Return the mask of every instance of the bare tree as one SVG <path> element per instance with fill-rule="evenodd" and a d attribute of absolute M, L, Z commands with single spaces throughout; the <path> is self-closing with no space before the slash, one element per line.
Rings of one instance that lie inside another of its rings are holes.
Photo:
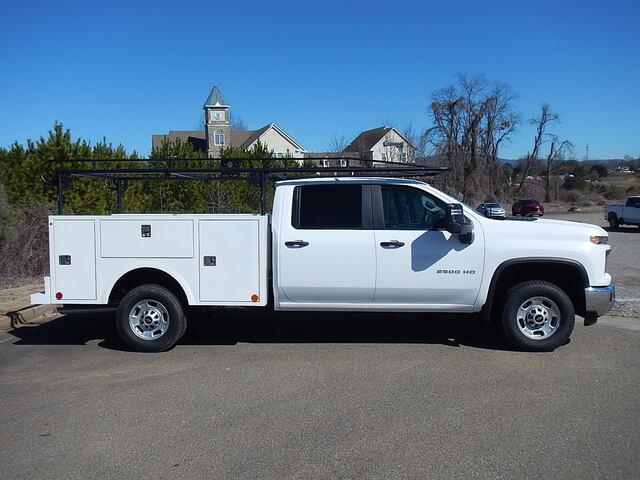
<path fill-rule="evenodd" d="M 237 131 L 247 131 L 248 129 L 242 117 L 238 114 L 231 111 L 229 113 L 229 121 L 231 129 Z"/>
<path fill-rule="evenodd" d="M 520 164 L 521 170 L 520 174 L 521 178 L 517 190 L 519 194 L 522 190 L 524 185 L 528 177 L 535 173 L 539 165 L 539 158 L 541 147 L 550 140 L 550 135 L 547 131 L 551 124 L 559 121 L 559 115 L 553 112 L 548 103 L 543 103 L 540 112 L 538 116 L 529 120 L 530 124 L 535 126 L 536 131 L 531 151 L 523 159 Z"/>
<path fill-rule="evenodd" d="M 558 174 L 558 169 L 561 163 L 565 158 L 566 154 L 570 153 L 574 145 L 568 140 L 561 140 L 557 135 L 552 135 L 550 141 L 550 147 L 546 158 L 545 173 L 545 202 L 551 202 L 551 181 L 552 175 Z M 556 200 L 557 198 L 557 191 L 556 193 Z"/>
<path fill-rule="evenodd" d="M 409 161 L 414 161 L 418 157 L 423 157 L 427 155 L 427 139 L 424 132 L 420 132 L 414 127 L 413 122 L 408 122 L 399 130 L 404 137 L 409 141 L 413 148 L 413 154 Z"/>
<path fill-rule="evenodd" d="M 432 96 L 431 111 L 433 126 L 422 135 L 424 144 L 433 146 L 435 153 L 454 170 L 444 182 L 443 187 L 454 191 L 467 200 L 498 196 L 504 194 L 504 170 L 499 163 L 499 151 L 502 145 L 509 140 L 519 124 L 519 117 L 513 109 L 514 93 L 507 85 L 489 82 L 482 76 L 474 76 L 460 75 L 456 84 L 443 88 Z"/>
<path fill-rule="evenodd" d="M 348 138 L 343 134 L 338 134 L 334 132 L 331 137 L 328 144 L 328 151 L 334 152 L 338 153 L 343 152 L 349 143 Z"/>
<path fill-rule="evenodd" d="M 520 122 L 520 115 L 513 110 L 513 105 L 516 95 L 507 84 L 495 83 L 485 103 L 485 117 L 483 130 L 481 138 L 481 152 L 485 159 L 485 168 L 480 172 L 484 174 L 490 197 L 496 198 L 502 194 L 503 187 L 511 180 L 505 176 L 505 170 L 502 166 L 499 157 L 499 152 L 502 145 L 510 140 L 511 136 L 515 133 Z"/>

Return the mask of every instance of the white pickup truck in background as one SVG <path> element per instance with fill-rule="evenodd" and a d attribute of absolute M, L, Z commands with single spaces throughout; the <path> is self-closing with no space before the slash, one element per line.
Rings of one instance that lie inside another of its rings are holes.
<path fill-rule="evenodd" d="M 605 208 L 605 220 L 609 222 L 610 227 L 613 229 L 617 228 L 622 225 L 635 225 L 640 226 L 640 196 L 629 196 L 625 204 L 607 205 Z"/>
<path fill-rule="evenodd" d="M 173 347 L 185 333 L 190 306 L 272 307 L 276 310 L 378 311 L 480 313 L 485 319 L 500 322 L 509 341 L 519 349 L 550 350 L 564 344 L 574 328 L 575 312 L 585 317 L 585 323 L 592 323 L 609 309 L 614 299 L 614 287 L 605 269 L 609 247 L 607 233 L 599 226 L 546 219 L 490 219 L 421 181 L 387 178 L 336 177 L 278 181 L 271 215 L 122 214 L 103 216 L 50 216 L 50 276 L 45 278 L 45 292 L 32 295 L 32 303 L 117 307 L 116 323 L 119 334 L 132 350 L 159 351 Z"/>

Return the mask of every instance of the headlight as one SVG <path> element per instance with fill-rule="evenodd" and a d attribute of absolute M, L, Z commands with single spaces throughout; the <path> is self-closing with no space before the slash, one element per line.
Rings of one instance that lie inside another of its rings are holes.
<path fill-rule="evenodd" d="M 607 244 L 608 242 L 608 236 L 601 236 L 591 235 L 590 238 L 591 243 L 596 244 Z"/>

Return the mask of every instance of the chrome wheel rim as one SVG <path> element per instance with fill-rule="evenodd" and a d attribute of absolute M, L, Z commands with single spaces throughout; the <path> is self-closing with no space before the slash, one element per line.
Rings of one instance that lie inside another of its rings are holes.
<path fill-rule="evenodd" d="M 546 297 L 539 296 L 532 297 L 523 302 L 517 313 L 517 324 L 520 331 L 528 338 L 535 340 L 542 340 L 550 337 L 556 333 L 561 323 L 561 315 L 560 310 L 556 303 Z"/>
<path fill-rule="evenodd" d="M 133 306 L 130 311 L 129 316 L 129 325 L 133 333 L 138 337 L 144 340 L 154 340 L 160 338 L 166 333 L 169 325 L 169 315 L 167 310 L 162 303 L 151 299 L 144 299 Z"/>

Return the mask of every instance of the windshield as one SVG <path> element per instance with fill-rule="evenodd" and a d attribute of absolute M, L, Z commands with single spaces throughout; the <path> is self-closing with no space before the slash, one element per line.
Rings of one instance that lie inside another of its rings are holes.
<path fill-rule="evenodd" d="M 499 204 L 495 203 L 488 203 L 484 205 L 488 208 L 501 208 L 501 206 Z"/>

